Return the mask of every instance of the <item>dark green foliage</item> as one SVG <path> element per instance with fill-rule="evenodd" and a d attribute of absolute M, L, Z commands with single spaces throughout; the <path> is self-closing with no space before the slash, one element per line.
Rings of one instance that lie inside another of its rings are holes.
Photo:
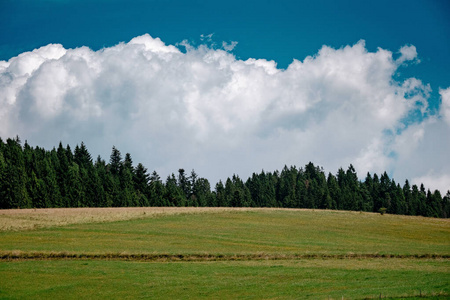
<path fill-rule="evenodd" d="M 171 205 L 180 207 L 181 206 L 185 206 L 186 202 L 186 197 L 185 199 L 184 191 L 178 186 L 177 181 L 174 174 L 172 172 L 171 176 L 168 176 L 166 181 L 165 196 L 166 201 L 171 204 Z"/>
<path fill-rule="evenodd" d="M 226 197 L 226 193 L 224 185 L 220 179 L 219 181 L 215 187 L 215 203 L 217 207 L 225 207 L 227 206 Z"/>
<path fill-rule="evenodd" d="M 120 174 L 119 173 L 121 168 L 121 161 L 122 159 L 120 151 L 114 147 L 113 145 L 112 150 L 110 157 L 109 170 L 113 176 Z"/>
<path fill-rule="evenodd" d="M 282 171 L 254 173 L 245 182 L 236 174 L 226 179 L 225 184 L 221 181 L 216 184 L 212 192 L 208 179 L 199 177 L 193 169 L 188 177 L 184 169 L 179 168 L 177 178 L 173 173 L 163 182 L 156 171 L 150 174 L 141 162 L 134 168 L 131 156 L 128 152 L 123 159 L 120 151 L 113 146 L 108 164 L 99 156 L 94 163 L 85 143 L 77 144 L 73 153 L 69 145 L 65 149 L 61 143 L 50 151 L 37 147 L 33 148 L 26 141 L 22 147 L 20 140 L 17 136 L 4 142 L 0 138 L 0 208 L 64 207 L 181 206 L 257 207 L 273 207 L 333 209 L 378 212 L 383 208 L 382 213 L 416 215 L 446 218 L 450 217 L 450 190 L 443 198 L 439 191 L 426 190 L 423 184 L 411 186 L 407 179 L 402 187 L 384 172 L 380 177 L 376 174 L 367 174 L 364 181 L 359 181 L 355 168 L 351 164 L 346 171 L 341 167 L 335 175 L 330 173 L 326 176 L 324 170 L 310 162 L 302 168 L 284 166 Z"/>
<path fill-rule="evenodd" d="M 23 150 L 20 144 L 20 140 L 18 137 L 15 139 L 8 139 L 6 145 L 2 147 L 5 164 L 3 173 L 4 181 L 2 181 L 2 194 L 4 198 L 1 202 L 4 206 L 1 208 L 31 208 L 32 203 L 28 193 L 26 184 L 28 179 L 25 166 L 25 162 Z"/>

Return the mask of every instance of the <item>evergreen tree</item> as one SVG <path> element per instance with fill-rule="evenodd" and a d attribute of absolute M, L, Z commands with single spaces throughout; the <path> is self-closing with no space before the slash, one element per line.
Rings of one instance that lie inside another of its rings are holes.
<path fill-rule="evenodd" d="M 176 180 L 173 181 L 174 178 L 168 179 L 171 191 L 169 191 L 170 195 L 166 196 L 167 192 L 166 188 L 162 182 L 157 172 L 154 170 L 150 177 L 150 184 L 149 188 L 150 194 L 150 205 L 155 206 L 171 206 L 173 205 L 178 206 L 179 202 L 181 202 L 177 193 L 178 189 L 176 185 Z M 169 199 L 165 197 L 171 197 L 173 201 L 168 201 Z"/>
<path fill-rule="evenodd" d="M 373 212 L 378 212 L 379 209 L 383 207 L 383 196 L 381 192 L 381 187 L 380 180 L 377 174 L 375 173 L 373 177 L 373 187 L 371 193 L 374 204 L 374 207 Z"/>
<path fill-rule="evenodd" d="M 132 173 L 133 168 L 133 164 L 132 160 L 131 155 L 130 153 L 126 153 L 123 163 L 123 167 L 131 171 Z"/>
<path fill-rule="evenodd" d="M 427 196 L 425 188 L 423 184 L 421 184 L 418 196 L 418 204 L 419 208 L 418 209 L 418 213 L 423 216 L 427 216 L 428 215 L 427 204 Z"/>
<path fill-rule="evenodd" d="M 95 167 L 98 177 L 99 184 L 101 185 L 99 188 L 101 194 L 99 195 L 98 206 L 103 207 L 111 207 L 113 203 L 111 192 L 112 186 L 112 175 L 107 172 L 106 162 L 98 156 L 95 163 Z"/>
<path fill-rule="evenodd" d="M 3 155 L 3 148 L 1 144 L 3 143 L 1 139 L 0 140 L 0 209 L 2 209 L 9 208 L 9 204 L 7 201 L 7 194 L 6 190 L 8 185 L 7 186 L 6 180 L 7 182 L 7 172 L 6 174 L 7 165 Z"/>
<path fill-rule="evenodd" d="M 135 190 L 138 191 L 143 194 L 147 194 L 148 190 L 149 180 L 150 175 L 147 172 L 147 168 L 144 167 L 142 163 L 139 163 L 136 167 L 134 171 L 133 181 Z M 157 176 L 159 181 L 159 177 L 156 172 L 155 172 Z"/>
<path fill-rule="evenodd" d="M 62 207 L 60 192 L 55 172 L 51 165 L 50 159 L 45 159 L 40 162 L 41 166 L 42 173 L 41 177 L 42 183 L 44 187 L 44 199 L 41 200 L 44 204 L 43 208 L 44 207 Z"/>
<path fill-rule="evenodd" d="M 443 217 L 445 218 L 449 218 L 450 216 L 450 190 L 448 190 L 446 194 L 443 198 Z"/>
<path fill-rule="evenodd" d="M 405 214 L 412 215 L 416 215 L 416 207 L 415 203 L 413 203 L 412 193 L 411 191 L 411 187 L 408 180 L 405 180 L 405 183 L 402 189 L 405 200 L 406 208 Z"/>
<path fill-rule="evenodd" d="M 8 204 L 6 208 L 30 208 L 32 204 L 29 197 L 26 187 L 27 180 L 27 176 L 25 168 L 25 163 L 22 150 L 20 143 L 20 140 L 17 136 L 16 139 L 7 139 L 7 142 L 5 146 L 4 159 L 6 163 L 6 167 L 4 171 L 4 176 L 7 180 L 3 183 L 3 194 L 5 198 L 4 202 Z"/>
<path fill-rule="evenodd" d="M 119 177 L 120 187 L 120 193 L 119 191 L 120 196 L 119 200 L 120 200 L 119 206 L 126 207 L 136 206 L 139 204 L 136 196 L 134 192 L 133 183 L 133 178 L 132 169 L 129 168 L 124 165 L 125 166 L 120 169 Z"/>
<path fill-rule="evenodd" d="M 174 174 L 172 172 L 171 176 L 168 177 L 166 181 L 166 199 L 168 199 L 173 206 L 183 207 L 187 205 L 186 204 L 185 192 L 178 186 L 177 181 Z"/>
<path fill-rule="evenodd" d="M 190 184 L 190 180 L 186 177 L 185 170 L 181 168 L 181 169 L 178 170 L 178 187 L 182 190 L 184 197 L 184 202 L 186 202 L 187 201 L 189 207 L 189 203 L 187 200 L 190 198 L 191 188 Z"/>
<path fill-rule="evenodd" d="M 110 156 L 109 169 L 112 175 L 114 176 L 118 176 L 122 166 L 122 159 L 120 151 L 114 146 L 113 145 L 111 154 Z"/>
<path fill-rule="evenodd" d="M 216 202 L 218 207 L 226 207 L 227 205 L 227 200 L 225 189 L 225 187 L 221 180 L 219 180 L 215 187 L 215 194 Z"/>
<path fill-rule="evenodd" d="M 74 159 L 80 168 L 87 169 L 91 168 L 92 166 L 92 158 L 87 148 L 83 142 L 81 142 L 81 146 L 76 145 L 76 147 L 74 153 Z"/>
<path fill-rule="evenodd" d="M 72 156 L 67 154 L 67 149 L 62 147 L 62 142 L 60 142 L 56 152 L 57 158 L 59 163 L 55 170 L 56 175 L 57 183 L 59 187 L 61 199 L 60 203 L 61 203 L 60 207 L 69 207 L 69 201 L 67 196 L 68 192 L 67 189 L 69 182 L 68 174 L 69 168 L 69 156 Z"/>
<path fill-rule="evenodd" d="M 199 204 L 198 197 L 199 197 L 198 192 L 198 188 L 197 184 L 198 176 L 194 170 L 191 170 L 191 175 L 188 179 L 188 185 L 189 191 L 185 191 L 186 197 L 188 201 L 188 206 L 192 206 L 197 207 L 202 205 Z"/>
<path fill-rule="evenodd" d="M 281 173 L 277 182 L 276 195 L 277 193 L 277 201 L 284 207 L 288 207 L 292 208 L 297 206 L 295 202 L 297 192 L 296 181 L 298 170 L 294 167 L 289 168 L 285 165 Z M 257 202 L 254 203 L 259 206 Z"/>
<path fill-rule="evenodd" d="M 209 181 L 205 178 L 198 178 L 195 182 L 194 188 L 193 195 L 195 195 L 198 206 L 203 207 L 207 206 L 212 203 L 211 194 L 211 187 Z"/>
<path fill-rule="evenodd" d="M 82 207 L 85 196 L 84 186 L 83 186 L 79 167 L 77 163 L 73 162 L 69 168 L 68 174 L 69 180 L 67 190 L 67 195 L 69 203 L 69 207 Z"/>
<path fill-rule="evenodd" d="M 43 148 L 30 146 L 26 140 L 22 148 L 20 140 L 18 137 L 4 141 L 0 138 L 0 208 L 110 206 L 186 206 L 215 206 L 304 207 L 309 208 L 377 211 L 382 207 L 387 208 L 389 213 L 419 215 L 431 217 L 450 217 L 450 191 L 443 197 L 439 191 L 426 190 L 423 184 L 410 186 L 407 179 L 402 187 L 384 172 L 380 177 L 368 173 L 363 183 L 359 181 L 355 168 L 351 164 L 345 172 L 341 167 L 335 176 L 330 173 L 326 177 L 323 169 L 310 162 L 303 168 L 285 167 L 280 171 L 255 173 L 245 182 L 236 174 L 226 180 L 225 185 L 220 180 L 216 185 L 213 193 L 209 182 L 206 178 L 200 178 L 193 169 L 190 176 L 186 176 L 184 169 L 179 169 L 177 179 L 173 173 L 168 177 L 164 185 L 156 171 L 149 175 L 146 168 L 140 163 L 134 169 L 131 155 L 127 153 L 123 161 L 119 150 L 113 146 L 108 166 L 99 155 L 94 165 L 87 148 L 83 142 L 72 152 L 68 144 L 65 149 L 60 141 L 58 148 L 48 151 Z"/>
<path fill-rule="evenodd" d="M 337 181 L 336 177 L 333 174 L 329 173 L 327 179 L 327 186 L 330 198 L 331 198 L 331 209 L 336 209 L 338 208 L 337 201 L 339 200 L 341 192 L 340 193 L 340 188 Z"/>

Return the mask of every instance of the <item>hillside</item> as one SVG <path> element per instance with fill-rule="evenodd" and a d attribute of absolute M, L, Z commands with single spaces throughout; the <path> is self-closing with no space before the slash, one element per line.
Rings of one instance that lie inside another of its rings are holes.
<path fill-rule="evenodd" d="M 0 295 L 9 298 L 66 298 L 68 290 L 73 298 L 95 295 L 97 299 L 116 298 L 186 299 L 190 298 L 219 299 L 239 298 L 252 299 L 272 298 L 287 299 L 364 299 L 382 296 L 391 298 L 424 296 L 436 299 L 445 299 L 450 293 L 449 253 L 450 245 L 450 223 L 448 219 L 441 219 L 356 212 L 290 209 L 176 208 L 146 208 L 21 210 L 0 210 L 0 223 L 19 221 L 20 226 L 0 231 L 0 246 L 1 252 L 0 277 L 9 279 L 0 283 Z"/>

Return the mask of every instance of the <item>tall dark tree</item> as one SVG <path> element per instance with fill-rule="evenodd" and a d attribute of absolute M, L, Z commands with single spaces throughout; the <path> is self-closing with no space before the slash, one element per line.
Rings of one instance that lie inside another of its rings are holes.
<path fill-rule="evenodd" d="M 0 138 L 0 209 L 9 208 L 9 204 L 8 202 L 6 190 L 8 185 L 6 184 L 7 176 L 6 170 L 7 166 L 6 162 L 3 155 L 2 143 L 3 143 Z"/>
<path fill-rule="evenodd" d="M 27 191 L 26 185 L 27 181 L 27 177 L 22 149 L 19 138 L 17 136 L 16 139 L 7 139 L 5 150 L 3 154 L 4 158 L 7 163 L 4 172 L 4 176 L 7 180 L 3 183 L 3 194 L 5 198 L 4 202 L 8 204 L 6 208 L 29 208 L 32 204 Z"/>
<path fill-rule="evenodd" d="M 405 214 L 411 215 L 415 215 L 416 213 L 416 205 L 413 201 L 411 187 L 408 180 L 405 180 L 405 183 L 402 189 L 403 191 L 404 199 L 405 197 L 406 209 Z"/>
<path fill-rule="evenodd" d="M 133 181 L 134 183 L 135 190 L 139 191 L 144 194 L 147 193 L 148 189 L 149 180 L 150 176 L 147 172 L 147 170 L 142 163 L 139 163 L 136 167 L 134 171 Z"/>
<path fill-rule="evenodd" d="M 74 159 L 78 166 L 85 169 L 88 169 L 92 167 L 92 158 L 87 148 L 83 142 L 81 142 L 81 146 L 76 145 L 74 153 Z"/>
<path fill-rule="evenodd" d="M 118 176 L 122 166 L 122 159 L 120 151 L 114 146 L 112 148 L 111 156 L 110 154 L 109 169 L 110 171 L 113 176 Z"/>
<path fill-rule="evenodd" d="M 450 190 L 448 190 L 446 194 L 443 198 L 443 217 L 445 218 L 449 218 L 450 216 Z"/>
<path fill-rule="evenodd" d="M 131 156 L 131 154 L 130 153 L 126 153 L 123 163 L 123 167 L 131 171 L 132 173 L 133 167 L 133 162 Z"/>
<path fill-rule="evenodd" d="M 340 188 L 337 181 L 336 177 L 333 174 L 329 173 L 327 177 L 327 186 L 329 195 L 331 199 L 331 209 L 337 209 L 337 202 L 340 196 Z"/>
<path fill-rule="evenodd" d="M 216 203 L 218 207 L 226 207 L 227 205 L 227 199 L 226 194 L 225 187 L 222 181 L 220 179 L 219 181 L 215 187 L 215 193 Z"/>
<path fill-rule="evenodd" d="M 85 199 L 85 188 L 83 185 L 79 165 L 73 161 L 69 168 L 68 173 L 69 183 L 68 181 L 67 195 L 70 207 L 82 207 Z"/>
<path fill-rule="evenodd" d="M 188 179 L 188 185 L 189 191 L 185 191 L 186 198 L 187 200 L 188 206 L 195 206 L 193 207 L 201 206 L 199 203 L 198 199 L 199 195 L 198 186 L 197 187 L 198 176 L 194 170 L 192 170 L 191 173 L 190 177 Z"/>
<path fill-rule="evenodd" d="M 182 168 L 178 170 L 178 187 L 183 191 L 184 201 L 185 202 L 190 203 L 186 201 L 189 199 L 191 191 L 190 181 L 187 177 L 184 168 L 183 170 Z"/>
<path fill-rule="evenodd" d="M 165 190 L 166 194 L 165 198 L 170 204 L 171 205 L 181 207 L 186 205 L 185 200 L 186 202 L 185 194 L 184 196 L 184 191 L 178 186 L 177 181 L 174 174 L 172 173 L 171 175 L 167 177 L 166 181 Z"/>
<path fill-rule="evenodd" d="M 284 207 L 289 207 L 293 208 L 297 206 L 295 202 L 297 191 L 296 181 L 298 170 L 294 167 L 289 168 L 285 165 L 281 173 L 277 182 L 277 186 L 276 191 L 277 195 L 276 197 L 278 202 Z M 259 204 L 255 202 L 255 205 L 259 206 Z"/>
<path fill-rule="evenodd" d="M 110 189 L 112 180 L 112 175 L 107 172 L 106 162 L 98 156 L 95 164 L 95 168 L 97 175 L 99 187 L 98 204 L 99 207 L 111 207 L 113 202 L 112 197 L 110 193 Z"/>
<path fill-rule="evenodd" d="M 195 182 L 193 193 L 194 196 L 195 194 L 197 205 L 201 207 L 209 206 L 213 201 L 211 193 L 211 187 L 209 181 L 205 178 L 198 178 Z"/>

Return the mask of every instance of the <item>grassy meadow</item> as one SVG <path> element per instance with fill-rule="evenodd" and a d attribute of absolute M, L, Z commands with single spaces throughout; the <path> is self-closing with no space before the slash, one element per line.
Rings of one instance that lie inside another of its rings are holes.
<path fill-rule="evenodd" d="M 0 283 L 0 299 L 83 298 L 88 294 L 90 298 L 215 299 L 333 299 L 408 298 L 427 297 L 435 299 L 447 299 L 450 295 L 450 224 L 449 220 L 352 212 L 283 209 L 159 208 L 85 209 L 21 210 L 0 211 Z"/>

